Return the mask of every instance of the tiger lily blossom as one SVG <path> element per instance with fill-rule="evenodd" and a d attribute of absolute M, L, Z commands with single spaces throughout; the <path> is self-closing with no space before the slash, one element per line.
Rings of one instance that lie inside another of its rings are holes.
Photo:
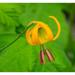
<path fill-rule="evenodd" d="M 45 64 L 44 54 L 45 55 L 46 54 L 48 58 L 49 61 L 53 61 L 54 59 L 53 55 L 52 54 L 49 50 L 48 48 L 44 47 L 43 44 L 48 42 L 49 41 L 53 41 L 57 39 L 60 34 L 60 24 L 58 20 L 57 21 L 56 17 L 52 16 L 49 16 L 49 18 L 53 19 L 55 22 L 58 28 L 58 30 L 55 37 L 52 32 L 52 31 L 48 25 L 48 24 L 45 23 L 41 21 L 32 21 L 27 25 L 30 25 L 34 23 L 35 25 L 34 24 L 33 28 L 27 30 L 26 32 L 26 36 L 27 42 L 31 45 L 39 45 L 42 47 L 40 53 L 40 62 L 41 64 Z M 42 46 L 41 46 L 41 45 L 42 45 Z"/>

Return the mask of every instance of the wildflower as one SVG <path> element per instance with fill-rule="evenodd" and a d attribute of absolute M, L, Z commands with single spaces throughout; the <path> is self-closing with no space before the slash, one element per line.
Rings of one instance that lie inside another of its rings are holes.
<path fill-rule="evenodd" d="M 40 52 L 40 62 L 41 64 L 45 63 L 44 56 L 46 54 L 48 58 L 49 61 L 53 61 L 54 60 L 53 56 L 51 52 L 49 52 L 49 49 L 45 48 L 43 45 L 43 44 L 49 42 L 47 41 L 52 41 L 57 39 L 60 33 L 60 24 L 57 19 L 53 16 L 48 16 L 51 18 L 56 22 L 58 29 L 58 31 L 55 37 L 54 36 L 49 26 L 43 22 L 39 21 L 33 21 L 28 24 L 30 25 L 34 23 L 35 24 L 31 29 L 29 28 L 26 32 L 26 38 L 29 44 L 32 45 L 39 45 L 43 48 L 42 49 Z M 45 51 L 45 52 L 44 53 L 44 51 Z"/>

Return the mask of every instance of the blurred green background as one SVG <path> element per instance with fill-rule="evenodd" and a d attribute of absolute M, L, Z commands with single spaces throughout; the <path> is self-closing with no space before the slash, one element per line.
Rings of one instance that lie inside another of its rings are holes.
<path fill-rule="evenodd" d="M 74 72 L 75 70 L 75 4 L 61 4 L 43 3 L 27 3 L 29 4 L 23 3 L 12 3 L 14 4 L 8 3 L 0 3 L 0 72 Z M 54 56 L 55 60 L 54 62 L 50 62 L 47 60 L 46 59 L 46 64 L 42 64 L 41 66 L 39 59 L 40 61 L 39 56 L 40 50 L 39 46 L 32 46 L 27 43 L 25 36 L 26 33 L 25 33 L 17 40 L 10 46 L 7 48 L 3 50 L 1 49 L 3 48 L 14 40 L 20 32 L 24 30 L 27 26 L 28 22 L 32 21 L 33 20 L 37 20 L 42 21 L 48 24 L 50 28 L 51 28 L 54 35 L 56 34 L 57 30 L 57 28 L 55 23 L 51 18 L 50 20 L 48 16 L 55 16 L 59 21 L 61 25 L 61 32 L 59 37 L 56 41 L 52 42 L 49 42 L 45 44 L 52 52 Z"/>

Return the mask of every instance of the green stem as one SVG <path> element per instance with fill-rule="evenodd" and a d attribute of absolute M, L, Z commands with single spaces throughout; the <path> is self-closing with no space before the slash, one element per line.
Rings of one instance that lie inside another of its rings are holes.
<path fill-rule="evenodd" d="M 0 49 L 0 52 L 4 51 L 5 49 L 12 45 L 15 41 L 19 39 L 22 34 L 26 32 L 26 30 L 31 26 L 29 26 L 25 28 L 25 30 L 20 33 L 15 39 L 16 40 L 14 40 L 10 43 L 4 47 Z"/>
<path fill-rule="evenodd" d="M 41 50 L 45 50 L 44 45 L 45 44 L 41 44 L 40 47 Z"/>

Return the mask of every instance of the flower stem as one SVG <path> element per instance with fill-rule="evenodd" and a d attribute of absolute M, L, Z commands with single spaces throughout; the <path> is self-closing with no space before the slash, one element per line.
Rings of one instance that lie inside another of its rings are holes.
<path fill-rule="evenodd" d="M 19 34 L 17 36 L 12 42 L 7 45 L 5 45 L 2 49 L 1 47 L 0 52 L 2 52 L 7 48 L 12 45 L 15 41 L 19 39 L 24 32 L 25 34 L 25 32 L 29 27 L 29 26 L 24 29 L 26 30 L 24 30 Z"/>

